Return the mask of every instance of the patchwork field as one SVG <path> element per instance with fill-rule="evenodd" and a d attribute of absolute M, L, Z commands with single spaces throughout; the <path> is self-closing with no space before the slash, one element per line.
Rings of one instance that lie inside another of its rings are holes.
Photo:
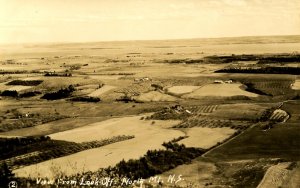
<path fill-rule="evenodd" d="M 125 141 L 108 145 L 100 148 L 88 150 L 67 156 L 18 169 L 14 171 L 18 176 L 27 177 L 34 177 L 38 174 L 42 177 L 52 177 L 56 175 L 51 169 L 59 167 L 66 175 L 73 175 L 77 173 L 76 169 L 82 172 L 91 171 L 95 171 L 100 168 L 105 168 L 109 166 L 113 166 L 123 159 L 127 160 L 138 158 L 143 155 L 149 150 L 158 149 L 162 149 L 162 143 L 184 135 L 183 132 L 176 130 L 165 129 L 160 126 L 168 126 L 175 125 L 179 121 L 155 121 L 155 125 L 150 121 L 140 120 L 141 116 L 118 118 L 108 120 L 78 128 L 49 135 L 52 139 L 59 140 L 71 141 L 80 143 L 83 142 L 98 140 L 120 135 L 132 135 L 136 136 L 132 139 Z M 96 160 L 100 158 L 102 160 Z"/>
<path fill-rule="evenodd" d="M 9 46 L 0 46 L 0 142 L 0 168 L 4 172 L 13 172 L 19 187 L 36 187 L 36 177 L 55 178 L 79 178 L 110 177 L 118 179 L 126 176 L 134 180 L 141 178 L 149 180 L 156 175 L 166 179 L 165 183 L 153 181 L 150 185 L 182 187 L 299 187 L 300 126 L 299 77 L 298 71 L 300 44 L 299 36 L 275 36 L 273 37 L 251 37 L 212 39 L 177 40 L 155 41 L 132 41 L 61 44 L 48 44 Z M 177 183 L 167 182 L 170 175 L 177 177 L 181 175 L 184 180 Z"/>

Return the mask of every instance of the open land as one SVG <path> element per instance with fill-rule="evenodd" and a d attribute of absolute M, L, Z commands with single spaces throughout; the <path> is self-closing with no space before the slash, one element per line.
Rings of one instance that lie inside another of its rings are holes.
<path fill-rule="evenodd" d="M 20 185 L 30 184 L 34 187 L 36 177 L 53 178 L 67 177 L 71 178 L 92 177 L 112 175 L 116 179 L 126 177 L 135 179 L 142 178 L 149 180 L 148 184 L 173 187 L 299 187 L 300 125 L 299 77 L 300 49 L 300 36 L 251 37 L 208 39 L 153 41 L 137 41 L 24 45 L 10 46 L 0 46 L 0 138 L 1 146 L 0 163 L 13 171 Z M 174 174 L 185 179 L 181 181 L 151 182 L 151 176 L 159 176 L 166 180 Z"/>

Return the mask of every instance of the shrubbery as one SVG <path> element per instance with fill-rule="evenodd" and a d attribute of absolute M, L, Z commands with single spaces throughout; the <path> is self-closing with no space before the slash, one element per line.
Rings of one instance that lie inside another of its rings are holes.
<path fill-rule="evenodd" d="M 29 137 L 25 137 L 7 138 L 0 138 L 0 150 L 1 156 L 0 154 L 0 159 L 2 159 L 16 155 L 21 154 L 23 154 L 21 148 L 27 147 L 31 145 L 40 144 L 42 143 L 50 140 L 50 137 L 46 136 L 33 136 Z"/>
<path fill-rule="evenodd" d="M 121 177 L 126 177 L 131 179 L 146 178 L 162 173 L 176 167 L 176 166 L 191 162 L 191 160 L 203 154 L 205 150 L 193 148 L 186 148 L 183 144 L 180 145 L 176 143 L 171 141 L 163 144 L 167 150 L 149 150 L 144 156 L 137 160 L 132 159 L 128 161 L 123 160 L 116 165 L 113 169 L 113 172 L 117 174 Z"/>
<path fill-rule="evenodd" d="M 27 92 L 19 94 L 19 97 L 22 98 L 26 98 L 31 97 L 42 94 L 41 92 L 37 91 L 31 91 Z"/>
<path fill-rule="evenodd" d="M 5 91 L 1 92 L 1 96 L 18 97 L 18 92 L 15 90 L 3 90 Z"/>
<path fill-rule="evenodd" d="M 100 140 L 88 142 L 79 143 L 63 141 L 59 140 L 52 140 L 47 136 L 36 137 L 16 138 L 10 139 L 4 138 L 0 139 L 0 150 L 1 154 L 0 159 L 7 159 L 13 157 L 22 155 L 23 157 L 10 160 L 10 166 L 28 165 L 33 164 L 54 158 L 61 157 L 89 149 L 101 147 L 110 144 L 134 138 L 133 136 L 120 135 L 122 136 L 115 136 L 111 138 Z M 35 155 L 30 155 L 30 153 L 38 151 Z"/>
<path fill-rule="evenodd" d="M 14 180 L 15 179 L 14 174 L 7 164 L 6 163 L 2 163 L 0 167 L 0 187 L 7 187 L 10 181 Z"/>
<path fill-rule="evenodd" d="M 44 76 L 48 76 L 51 77 L 49 76 L 58 77 L 70 77 L 73 75 L 70 73 L 56 73 L 48 72 L 44 74 Z"/>
<path fill-rule="evenodd" d="M 76 102 L 99 102 L 102 100 L 100 98 L 96 97 L 82 96 L 84 97 L 75 97 L 69 100 Z"/>
<path fill-rule="evenodd" d="M 299 75 L 300 73 L 300 67 L 263 67 L 259 68 L 248 68 L 244 69 L 236 68 L 231 68 L 221 69 L 214 72 L 218 73 L 243 73 L 260 74 L 286 74 Z"/>
<path fill-rule="evenodd" d="M 178 119 L 180 120 L 185 119 L 191 116 L 191 113 L 188 113 L 185 109 L 185 108 L 179 105 L 175 105 L 175 106 L 166 107 L 163 109 L 159 111 L 154 113 L 154 114 L 149 117 L 145 118 L 148 119 L 161 120 Z"/>
<path fill-rule="evenodd" d="M 10 82 L 5 85 L 15 85 L 30 86 L 36 86 L 42 83 L 44 81 L 42 80 L 14 80 Z"/>
<path fill-rule="evenodd" d="M 76 90 L 75 89 L 74 86 L 70 85 L 69 86 L 68 88 L 61 89 L 56 92 L 48 93 L 44 94 L 44 96 L 42 96 L 42 99 L 52 100 L 56 100 L 66 98 L 70 96 L 71 96 L 72 92 Z"/>

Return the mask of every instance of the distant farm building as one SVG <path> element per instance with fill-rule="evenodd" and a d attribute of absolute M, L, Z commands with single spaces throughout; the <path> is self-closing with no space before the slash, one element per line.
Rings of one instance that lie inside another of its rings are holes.
<path fill-rule="evenodd" d="M 144 78 L 136 78 L 135 77 L 134 82 L 141 82 L 148 81 L 151 79 L 147 77 L 142 77 Z"/>
<path fill-rule="evenodd" d="M 225 83 L 221 80 L 215 80 L 214 83 L 218 84 L 222 84 Z"/>
<path fill-rule="evenodd" d="M 214 83 L 217 84 L 222 84 L 224 83 L 229 84 L 234 82 L 231 80 L 225 80 L 227 81 L 219 80 L 215 80 Z"/>

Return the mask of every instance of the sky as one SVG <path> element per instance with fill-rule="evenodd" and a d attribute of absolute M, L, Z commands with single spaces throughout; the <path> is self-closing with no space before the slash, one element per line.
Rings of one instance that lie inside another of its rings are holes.
<path fill-rule="evenodd" d="M 77 42 L 100 41 L 135 40 L 172 39 L 197 38 L 209 38 L 243 36 L 280 35 L 300 35 L 300 0 L 0 0 L 0 44 L 56 42 Z"/>

